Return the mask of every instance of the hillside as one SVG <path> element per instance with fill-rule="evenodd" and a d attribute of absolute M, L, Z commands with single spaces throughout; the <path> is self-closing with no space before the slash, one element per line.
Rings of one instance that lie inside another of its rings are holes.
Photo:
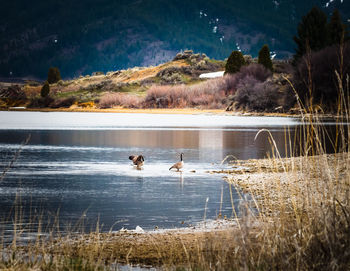
<path fill-rule="evenodd" d="M 339 8 L 345 21 L 350 17 L 350 0 L 321 1 L 281 0 L 270 0 L 256 1 L 252 0 L 204 1 L 195 0 L 190 2 L 153 0 L 115 1 L 107 0 L 95 1 L 89 0 L 83 1 L 53 0 L 29 2 L 22 0 L 4 1 L 0 10 L 0 77 L 27 77 L 45 80 L 49 66 L 58 66 L 64 79 L 90 74 L 95 71 L 105 72 L 124 69 L 136 66 L 157 65 L 170 60 L 181 50 L 189 49 L 207 54 L 210 58 L 225 59 L 231 51 L 240 48 L 244 54 L 251 54 L 254 58 L 264 43 L 268 43 L 277 58 L 285 58 L 294 53 L 294 45 L 292 38 L 296 31 L 296 25 L 313 5 L 321 6 L 328 14 L 335 8 Z"/>
<path fill-rule="evenodd" d="M 100 107 L 105 108 L 100 103 L 100 99 L 106 96 L 115 94 L 124 97 L 144 97 L 151 87 L 158 86 L 194 85 L 206 80 L 198 79 L 201 73 L 223 71 L 225 62 L 210 59 L 204 54 L 195 54 L 191 51 L 185 51 L 177 54 L 173 60 L 156 66 L 142 67 L 136 67 L 124 70 L 118 70 L 105 74 L 101 72 L 95 72 L 90 75 L 81 76 L 71 80 L 61 80 L 54 84 L 50 84 L 50 93 L 48 97 L 44 98 L 40 98 L 40 92 L 42 87 L 41 83 L 29 80 L 22 83 L 0 83 L 0 107 L 4 108 L 21 106 L 19 107 L 45 108 L 49 107 L 54 108 L 65 108 L 73 106 L 78 107 L 87 107 L 91 108 Z M 127 104 L 121 104 L 121 106 L 132 107 Z"/>

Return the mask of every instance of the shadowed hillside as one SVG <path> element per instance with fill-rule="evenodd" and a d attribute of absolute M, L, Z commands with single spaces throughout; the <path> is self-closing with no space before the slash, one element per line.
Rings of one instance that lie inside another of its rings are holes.
<path fill-rule="evenodd" d="M 232 50 L 239 48 L 246 54 L 251 54 L 254 58 L 263 44 L 268 43 L 278 59 L 289 56 L 294 52 L 294 45 L 292 40 L 298 20 L 314 5 L 323 6 L 328 14 L 335 6 L 341 11 L 343 19 L 349 17 L 349 1 L 334 1 L 326 7 L 327 0 L 320 1 L 282 0 L 275 1 L 267 0 L 262 1 L 244 0 L 216 1 L 212 0 L 183 2 L 173 0 L 164 2 L 159 0 L 116 1 L 104 0 L 96 2 L 91 0 L 83 1 L 52 0 L 31 2 L 20 0 L 4 1 L 0 13 L 0 77 L 19 77 L 28 76 L 33 78 L 44 79 L 50 66 L 57 66 L 61 70 L 63 78 L 71 78 L 81 75 L 90 74 L 94 71 L 101 71 L 105 73 L 112 70 L 118 70 L 136 66 L 158 65 L 172 59 L 179 50 L 189 49 L 207 54 L 210 58 L 225 59 Z"/>

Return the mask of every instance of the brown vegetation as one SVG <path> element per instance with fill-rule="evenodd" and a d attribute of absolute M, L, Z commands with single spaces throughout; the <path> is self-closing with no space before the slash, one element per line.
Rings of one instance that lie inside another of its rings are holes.
<path fill-rule="evenodd" d="M 138 108 L 140 107 L 141 99 L 140 97 L 133 94 L 117 93 L 106 93 L 100 98 L 99 103 L 99 107 L 103 109 L 104 108 L 109 108 L 121 106 L 121 107 L 132 108 Z"/>
<path fill-rule="evenodd" d="M 350 72 L 350 44 L 349 42 L 342 45 L 334 45 L 330 47 L 327 47 L 317 52 L 312 52 L 305 55 L 301 58 L 294 73 L 293 79 L 293 83 L 302 103 L 308 106 L 318 106 L 326 111 L 336 111 L 337 109 L 336 105 L 339 92 L 338 85 L 338 79 L 335 72 L 336 70 L 343 84 L 346 84 L 347 76 Z"/>

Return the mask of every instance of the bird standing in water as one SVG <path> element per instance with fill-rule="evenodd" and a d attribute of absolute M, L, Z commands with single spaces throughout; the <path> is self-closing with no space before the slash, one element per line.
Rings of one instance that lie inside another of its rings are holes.
<path fill-rule="evenodd" d="M 180 161 L 171 166 L 169 169 L 170 170 L 174 168 L 175 170 L 176 168 L 178 172 L 182 167 L 183 169 L 184 164 L 183 159 L 183 153 L 181 153 L 180 156 Z"/>
<path fill-rule="evenodd" d="M 132 155 L 128 157 L 130 158 L 128 159 L 132 160 L 133 164 L 136 165 L 137 169 L 141 169 L 141 167 L 142 167 L 144 163 L 144 159 L 143 155 Z"/>

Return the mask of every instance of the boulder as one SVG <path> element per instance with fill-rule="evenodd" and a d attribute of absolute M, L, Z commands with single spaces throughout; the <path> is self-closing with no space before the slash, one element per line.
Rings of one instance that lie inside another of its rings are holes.
<path fill-rule="evenodd" d="M 177 60 L 186 59 L 190 58 L 193 54 L 193 51 L 191 50 L 185 50 L 185 51 L 178 53 L 173 60 L 173 61 Z"/>

